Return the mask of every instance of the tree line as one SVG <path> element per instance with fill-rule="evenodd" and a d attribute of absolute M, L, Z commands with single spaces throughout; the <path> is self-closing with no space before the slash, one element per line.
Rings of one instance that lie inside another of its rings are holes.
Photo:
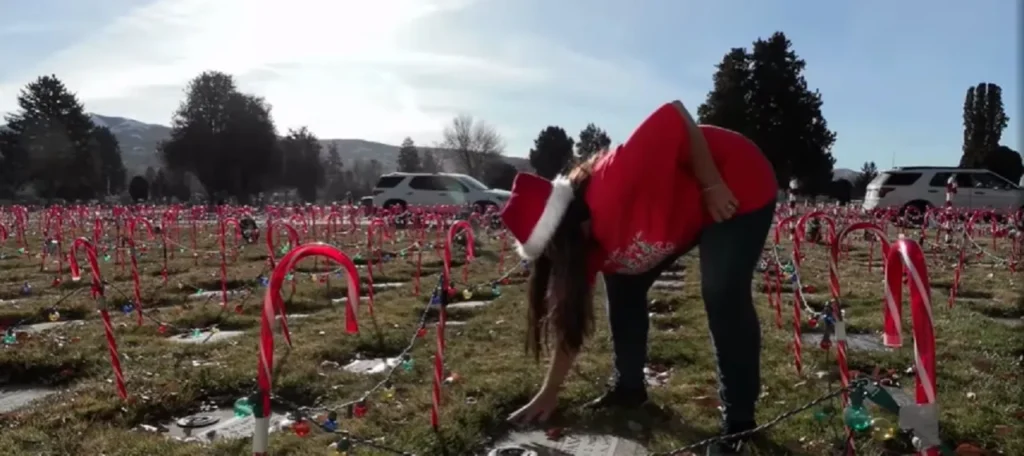
<path fill-rule="evenodd" d="M 93 124 L 74 94 L 54 76 L 41 77 L 26 86 L 18 97 L 18 111 L 6 117 L 7 126 L 0 128 L 0 197 L 9 197 L 28 187 L 44 198 L 90 199 L 130 190 L 133 196 L 187 199 L 198 184 L 210 199 L 232 198 L 242 203 L 252 202 L 254 196 L 278 190 L 291 190 L 304 201 L 333 200 L 369 194 L 385 167 L 379 160 L 355 160 L 344 164 L 336 143 L 323 144 L 306 126 L 290 130 L 279 136 L 269 103 L 261 97 L 240 91 L 232 75 L 209 70 L 189 81 L 179 107 L 173 112 L 170 135 L 156 150 L 162 166 L 127 181 L 117 139 L 107 128 Z M 866 186 L 879 173 L 875 162 L 865 162 L 853 183 L 832 179 L 835 159 L 830 151 L 837 138 L 821 112 L 822 93 L 811 88 L 803 75 L 806 65 L 783 32 L 777 32 L 769 37 L 755 40 L 749 48 L 731 48 L 716 66 L 712 89 L 696 110 L 699 122 L 739 131 L 757 143 L 773 166 L 781 189 L 795 178 L 804 194 L 848 198 L 862 195 Z M 466 173 L 495 188 L 509 188 L 517 169 L 503 158 L 506 143 L 496 128 L 482 120 L 461 114 L 444 127 L 439 143 L 421 148 L 409 137 L 402 142 L 395 165 L 399 171 L 432 173 L 448 170 Z M 999 143 L 1008 123 L 998 84 L 982 83 L 968 89 L 963 109 L 964 137 L 960 166 L 988 168 L 1016 182 L 1024 171 L 1020 154 Z M 538 174 L 550 178 L 611 147 L 612 140 L 605 130 L 590 122 L 573 138 L 562 126 L 552 125 L 540 130 L 529 153 L 529 162 Z"/>

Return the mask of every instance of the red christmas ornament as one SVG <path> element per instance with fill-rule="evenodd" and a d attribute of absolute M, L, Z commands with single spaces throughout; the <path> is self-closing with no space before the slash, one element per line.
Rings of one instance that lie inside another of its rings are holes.
<path fill-rule="evenodd" d="M 827 339 L 822 339 L 819 345 L 822 349 L 826 350 L 830 349 L 830 348 L 832 344 L 831 340 Z"/>
<path fill-rule="evenodd" d="M 816 328 L 818 324 L 818 320 L 815 318 L 810 318 L 808 321 L 808 326 L 811 328 Z"/>
<path fill-rule="evenodd" d="M 167 331 L 167 326 L 164 324 L 160 324 L 158 327 L 158 333 L 161 334 L 165 334 Z"/>
<path fill-rule="evenodd" d="M 427 329 L 425 328 L 419 328 L 416 334 L 417 338 L 424 338 L 427 334 Z"/>
<path fill-rule="evenodd" d="M 302 437 L 307 436 L 310 432 L 310 425 L 303 420 L 299 420 L 292 425 L 292 429 L 297 436 Z"/>
<path fill-rule="evenodd" d="M 236 304 L 234 308 L 234 311 L 238 314 L 242 314 L 244 309 L 242 305 L 240 304 Z"/>
<path fill-rule="evenodd" d="M 353 410 L 353 415 L 357 418 L 361 418 L 365 416 L 368 410 L 367 405 L 363 402 L 359 402 L 354 405 Z"/>

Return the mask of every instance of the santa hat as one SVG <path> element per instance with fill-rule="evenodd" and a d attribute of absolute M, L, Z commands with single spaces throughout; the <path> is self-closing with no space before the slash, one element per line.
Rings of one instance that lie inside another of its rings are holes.
<path fill-rule="evenodd" d="M 525 259 L 532 260 L 540 256 L 555 232 L 574 198 L 574 190 L 568 177 L 560 176 L 551 181 L 531 173 L 518 173 L 514 180 L 510 198 L 502 210 L 500 215 L 505 225 L 515 238 L 519 255 Z"/>

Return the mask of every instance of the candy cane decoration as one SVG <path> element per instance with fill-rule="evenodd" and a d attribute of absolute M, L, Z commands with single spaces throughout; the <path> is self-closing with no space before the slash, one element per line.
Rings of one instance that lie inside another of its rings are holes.
<path fill-rule="evenodd" d="M 283 301 L 281 297 L 281 287 L 286 275 L 290 273 L 299 260 L 311 256 L 324 257 L 337 263 L 345 269 L 348 286 L 348 299 L 345 318 L 346 332 L 353 334 L 358 333 L 358 325 L 356 320 L 355 303 L 359 303 L 359 277 L 355 265 L 349 257 L 333 246 L 320 243 L 312 243 L 296 247 L 283 257 L 277 267 L 272 271 L 264 301 L 261 317 L 258 368 L 258 382 L 259 398 L 254 408 L 255 428 L 253 443 L 253 456 L 267 456 L 269 439 L 269 418 L 271 414 L 271 400 L 273 363 L 274 359 L 273 322 L 278 311 L 284 316 Z"/>
<path fill-rule="evenodd" d="M 441 404 L 441 387 L 444 375 L 445 328 L 447 319 L 445 305 L 440 305 L 439 310 L 439 320 L 436 326 L 437 343 L 434 360 L 434 368 L 431 417 L 431 425 L 436 431 L 439 427 L 439 416 Z M 466 264 L 473 259 L 474 255 L 473 247 L 475 243 L 471 225 L 466 221 L 459 221 L 450 228 L 447 235 L 447 241 L 444 246 L 444 267 L 441 293 L 448 293 L 451 288 L 451 247 L 455 237 L 461 229 L 465 233 L 467 241 Z"/>
<path fill-rule="evenodd" d="M 885 346 L 898 347 L 902 345 L 901 322 L 902 285 L 904 272 L 909 276 L 909 284 L 912 316 L 916 386 L 916 402 L 918 406 L 929 407 L 936 403 L 935 339 L 930 294 L 930 282 L 925 257 L 920 245 L 909 239 L 902 238 L 894 242 L 887 256 L 886 267 L 886 294 L 898 307 L 894 310 L 889 308 L 884 317 L 886 321 L 884 339 Z M 937 447 L 921 448 L 919 454 L 923 456 L 937 456 L 939 453 Z"/>
<path fill-rule="evenodd" d="M 117 390 L 121 399 L 127 399 L 128 395 L 120 362 L 117 345 L 108 311 L 106 306 L 104 294 L 104 287 L 95 248 L 86 238 L 76 238 L 73 243 L 69 258 L 72 280 L 77 281 L 81 279 L 80 271 L 76 257 L 79 248 L 83 248 L 89 264 L 92 281 L 92 296 L 97 300 L 98 308 L 104 327 L 109 352 Z"/>
<path fill-rule="evenodd" d="M 227 260 L 226 245 L 227 231 L 229 225 L 233 225 L 239 237 L 241 230 L 238 220 L 234 218 L 222 218 L 219 225 L 220 232 L 219 240 L 219 244 L 221 256 L 220 269 L 221 276 L 222 306 L 226 306 L 228 302 L 227 287 L 227 271 L 226 264 Z M 237 244 L 237 236 L 236 238 L 236 246 Z"/>
<path fill-rule="evenodd" d="M 268 251 L 268 261 L 271 268 L 275 268 L 275 257 L 276 257 L 274 241 L 275 229 L 274 229 L 276 225 L 281 225 L 285 229 L 292 248 L 300 244 L 298 231 L 295 227 L 288 223 L 280 220 L 268 219 L 266 231 L 266 243 Z"/>

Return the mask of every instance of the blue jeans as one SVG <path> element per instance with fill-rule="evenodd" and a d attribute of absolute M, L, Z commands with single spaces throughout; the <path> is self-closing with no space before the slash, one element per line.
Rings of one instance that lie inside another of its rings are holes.
<path fill-rule="evenodd" d="M 643 369 L 646 363 L 649 325 L 647 298 L 649 289 L 666 268 L 694 247 L 699 247 L 702 294 L 716 356 L 720 398 L 725 411 L 723 418 L 726 423 L 749 423 L 754 421 L 754 407 L 760 392 L 760 372 L 761 328 L 753 302 L 751 283 L 774 216 L 775 202 L 761 209 L 709 226 L 702 231 L 696 244 L 671 257 L 649 272 L 637 275 L 609 274 L 604 276 L 608 301 L 607 305 L 615 358 L 616 388 L 641 389 L 645 387 Z"/>

